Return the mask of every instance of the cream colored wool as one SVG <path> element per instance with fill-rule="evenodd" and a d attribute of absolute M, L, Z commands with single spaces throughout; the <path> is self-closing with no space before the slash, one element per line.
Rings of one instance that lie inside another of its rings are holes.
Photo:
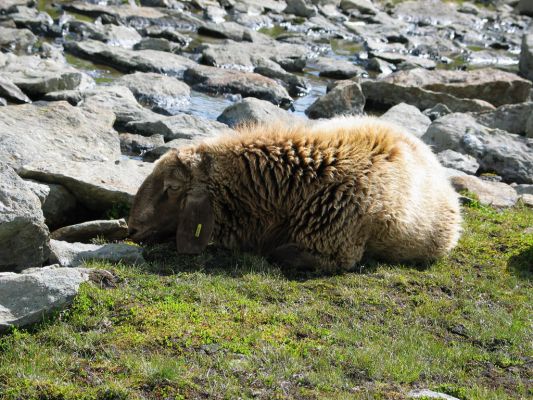
<path fill-rule="evenodd" d="M 449 252 L 456 244 L 460 234 L 461 217 L 458 197 L 445 176 L 443 169 L 429 147 L 415 137 L 390 124 L 371 118 L 346 118 L 290 126 L 278 124 L 241 127 L 238 135 L 220 137 L 191 147 L 168 152 L 158 163 L 137 194 L 131 213 L 129 224 L 133 239 L 140 241 L 167 237 L 176 231 L 178 252 L 199 253 L 210 241 L 227 248 L 255 252 L 266 256 L 283 265 L 327 272 L 348 270 L 361 260 L 363 254 L 393 262 L 423 262 L 435 259 Z"/>

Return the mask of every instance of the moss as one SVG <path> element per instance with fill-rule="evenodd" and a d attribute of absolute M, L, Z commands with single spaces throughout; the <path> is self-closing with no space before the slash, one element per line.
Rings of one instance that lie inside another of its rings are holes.
<path fill-rule="evenodd" d="M 308 279 L 288 279 L 281 270 L 259 257 L 214 249 L 195 257 L 177 256 L 171 247 L 162 245 L 147 249 L 148 267 L 92 262 L 89 267 L 110 269 L 120 278 L 118 287 L 108 290 L 85 284 L 69 308 L 28 331 L 16 329 L 0 338 L 0 397 L 7 399 L 31 398 L 60 399 L 223 398 L 402 399 L 412 387 L 426 387 L 464 399 L 517 399 L 530 397 L 527 380 L 532 372 L 528 355 L 532 354 L 530 319 L 533 301 L 532 270 L 533 234 L 524 233 L 533 223 L 533 210 L 521 207 L 500 211 L 487 207 L 465 207 L 464 235 L 454 253 L 426 268 L 368 262 L 358 272 Z"/>

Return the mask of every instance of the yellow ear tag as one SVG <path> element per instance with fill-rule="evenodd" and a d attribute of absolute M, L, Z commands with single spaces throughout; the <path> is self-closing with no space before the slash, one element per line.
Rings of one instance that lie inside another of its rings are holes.
<path fill-rule="evenodd" d="M 202 224 L 198 224 L 196 229 L 195 236 L 197 238 L 199 237 L 201 232 L 202 226 Z"/>

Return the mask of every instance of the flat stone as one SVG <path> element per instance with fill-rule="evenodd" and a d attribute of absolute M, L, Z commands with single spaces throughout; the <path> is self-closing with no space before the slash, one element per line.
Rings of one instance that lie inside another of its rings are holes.
<path fill-rule="evenodd" d="M 319 70 L 319 76 L 327 77 L 335 79 L 349 79 L 356 76 L 362 76 L 366 72 L 363 68 L 352 63 L 348 61 L 342 60 L 333 59 L 328 57 L 320 57 L 313 65 L 313 67 Z"/>
<path fill-rule="evenodd" d="M 92 40 L 88 40 L 80 42 L 65 42 L 65 50 L 77 56 L 91 60 L 91 61 L 109 65 L 123 72 L 133 72 L 137 71 L 146 72 L 155 72 L 174 76 L 181 77 L 186 69 L 195 65 L 195 62 L 186 57 L 162 51 L 152 50 L 132 50 L 110 46 L 98 41 Z"/>
<path fill-rule="evenodd" d="M 133 46 L 133 50 L 153 50 L 174 53 L 180 53 L 182 50 L 182 46 L 164 38 L 154 38 L 148 37 L 150 38 L 145 38 L 140 41 Z"/>
<path fill-rule="evenodd" d="M 87 75 L 66 64 L 63 64 L 50 59 L 42 59 L 36 56 L 21 56 L 17 57 L 12 54 L 8 54 L 4 56 L 4 62 L 0 62 L 0 74 L 11 81 L 25 93 L 30 96 L 40 97 L 49 92 L 61 90 L 84 89 L 94 85 L 94 80 Z"/>
<path fill-rule="evenodd" d="M 451 168 L 464 172 L 471 175 L 475 174 L 479 168 L 479 164 L 475 158 L 466 154 L 462 154 L 452 150 L 445 150 L 436 154 L 440 162 L 444 167 Z"/>
<path fill-rule="evenodd" d="M 518 196 L 516 192 L 511 186 L 501 182 L 484 181 L 474 176 L 467 176 L 453 177 L 451 180 L 452 186 L 458 191 L 465 190 L 475 194 L 482 205 L 488 205 L 499 208 L 511 207 L 515 205 L 518 199 Z"/>
<path fill-rule="evenodd" d="M 155 134 L 148 137 L 136 134 L 126 133 L 121 133 L 120 136 L 121 150 L 123 154 L 133 155 L 138 156 L 142 155 L 148 151 L 160 146 L 164 145 L 164 136 L 160 134 Z"/>
<path fill-rule="evenodd" d="M 69 20 L 66 25 L 70 31 L 81 34 L 84 39 L 92 39 L 104 42 L 111 46 L 119 46 L 130 49 L 142 40 L 142 36 L 134 28 L 120 25 L 108 24 L 97 24 L 84 21 L 74 20 Z"/>
<path fill-rule="evenodd" d="M 448 94 L 463 99 L 480 99 L 496 106 L 523 102 L 528 99 L 532 83 L 512 73 L 489 68 L 467 71 L 439 70 L 429 71 L 420 67 L 406 71 L 400 71 L 383 78 L 384 82 L 392 83 L 399 87 L 416 87 L 435 92 Z"/>
<path fill-rule="evenodd" d="M 0 96 L 9 100 L 16 103 L 31 103 L 31 100 L 14 84 L 6 77 L 0 75 Z"/>
<path fill-rule="evenodd" d="M 392 107 L 379 118 L 403 127 L 407 131 L 418 137 L 422 137 L 431 123 L 431 120 L 421 112 L 418 108 L 404 103 L 401 103 Z"/>
<path fill-rule="evenodd" d="M 428 129 L 422 140 L 433 147 L 434 151 L 438 152 L 450 149 L 455 151 L 475 157 L 483 171 L 495 172 L 509 182 L 526 183 L 533 183 L 533 140 L 497 129 L 492 129 L 478 123 L 473 116 L 468 114 L 452 113 L 433 122 Z"/>
<path fill-rule="evenodd" d="M 302 17 L 307 18 L 311 17 L 316 15 L 317 11 L 316 7 L 311 4 L 307 4 L 304 0 L 287 0 L 287 6 L 284 11 L 284 13 L 291 14 Z"/>
<path fill-rule="evenodd" d="M 89 271 L 85 269 L 67 268 L 43 268 L 22 274 L 12 273 L 0 273 L 0 331 L 4 331 L 14 327 L 23 327 L 41 321 L 43 317 L 54 311 L 60 310 L 70 304 L 78 292 L 80 284 L 89 280 Z"/>
<path fill-rule="evenodd" d="M 51 254 L 50 261 L 59 264 L 63 267 L 73 268 L 84 265 L 87 261 L 96 260 L 101 260 L 116 263 L 120 262 L 128 264 L 143 264 L 145 261 L 142 255 L 142 248 L 138 246 L 121 243 L 117 243 L 100 245 L 79 243 L 70 243 L 53 239 L 50 241 L 51 249 Z"/>
<path fill-rule="evenodd" d="M 128 87 L 139 102 L 158 111 L 163 111 L 168 114 L 174 115 L 187 108 L 190 102 L 190 90 L 189 86 L 175 78 L 155 73 L 148 73 L 136 72 L 136 73 L 123 76 L 115 81 L 115 84 Z"/>
<path fill-rule="evenodd" d="M 187 70 L 184 75 L 184 80 L 191 85 L 193 89 L 198 91 L 218 94 L 227 93 L 231 93 L 240 94 L 244 97 L 254 97 L 269 101 L 276 105 L 287 108 L 292 104 L 292 99 L 285 88 L 272 79 L 253 73 L 203 66 L 195 66 Z"/>
<path fill-rule="evenodd" d="M 21 51 L 24 52 L 29 53 L 37 41 L 37 37 L 28 29 L 16 29 L 5 27 L 0 26 L 0 50 L 5 51 L 17 52 Z"/>
<path fill-rule="evenodd" d="M 290 124 L 300 119 L 287 111 L 269 102 L 249 97 L 226 108 L 223 112 L 217 119 L 218 121 L 233 127 L 244 124 L 268 124 L 274 121 Z"/>
<path fill-rule="evenodd" d="M 16 174 L 14 170 L 4 163 L 0 162 L 0 271 L 13 271 L 25 268 L 39 266 L 48 259 L 49 249 L 48 229 L 45 225 L 39 198 L 35 195 L 21 178 Z"/>
<path fill-rule="evenodd" d="M 124 159 L 119 161 L 111 162 L 56 162 L 52 160 L 25 165 L 19 172 L 24 178 L 34 179 L 40 182 L 60 184 L 66 188 L 76 197 L 77 201 L 88 209 L 100 212 L 104 212 L 118 205 L 126 205 L 131 204 L 138 189 L 144 180 L 152 172 L 153 164 L 134 160 Z"/>
<path fill-rule="evenodd" d="M 59 164 L 66 160 L 82 161 L 98 160 L 96 161 L 113 160 L 120 156 L 120 148 L 118 136 L 112 127 L 114 114 L 105 109 L 100 109 L 96 112 L 87 112 L 82 109 L 72 106 L 66 102 L 55 102 L 44 105 L 36 105 L 30 104 L 4 107 L 0 108 L 0 160 L 17 169 L 30 162 L 53 161 Z"/>
<path fill-rule="evenodd" d="M 214 137 L 224 133 L 232 132 L 226 125 L 216 121 L 212 121 L 202 117 L 186 114 L 181 114 L 169 117 L 160 116 L 146 120 L 132 121 L 126 125 L 126 129 L 135 133 L 147 136 L 151 136 L 156 133 L 162 135 L 166 141 L 177 139 L 192 139 Z"/>
<path fill-rule="evenodd" d="M 363 94 L 359 83 L 348 80 L 346 81 L 340 81 L 337 86 L 321 97 L 316 100 L 310 107 L 305 110 L 306 115 L 311 119 L 326 118 L 331 118 L 338 115 L 355 115 L 362 114 L 365 106 L 365 98 Z"/>
<path fill-rule="evenodd" d="M 533 102 L 525 102 L 527 103 L 510 104 L 501 106 L 494 110 L 475 114 L 475 117 L 478 122 L 491 128 L 495 128 L 507 131 L 508 132 L 518 134 L 525 134 L 528 129 L 528 120 L 533 113 Z"/>
<path fill-rule="evenodd" d="M 93 239 L 100 238 L 111 241 L 118 240 L 122 240 L 128 237 L 128 229 L 126 221 L 123 219 L 116 220 L 99 220 L 89 221 L 73 225 L 62 227 L 50 233 L 50 238 L 52 239 L 69 242 L 80 242 L 85 243 L 89 242 Z"/>
<path fill-rule="evenodd" d="M 235 22 L 229 21 L 225 21 L 220 23 L 207 22 L 198 28 L 198 33 L 202 35 L 218 38 L 222 38 L 229 39 L 239 42 L 246 41 L 253 41 L 253 37 L 257 34 L 254 31 Z"/>
<path fill-rule="evenodd" d="M 149 37 L 156 38 L 163 38 L 173 42 L 184 48 L 189 44 L 192 39 L 189 37 L 173 29 L 166 27 L 153 26 L 149 26 L 144 29 L 144 35 Z"/>

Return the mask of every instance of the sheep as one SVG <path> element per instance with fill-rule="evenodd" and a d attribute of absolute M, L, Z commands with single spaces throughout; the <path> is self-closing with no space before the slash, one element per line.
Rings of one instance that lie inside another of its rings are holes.
<path fill-rule="evenodd" d="M 223 136 L 191 146 L 170 151 L 159 160 L 136 194 L 129 219 L 130 238 L 139 242 L 163 240 L 174 235 L 178 254 L 199 254 L 212 242 L 225 248 L 261 254 L 281 266 L 323 273 L 333 273 L 349 270 L 359 263 L 363 255 L 390 262 L 424 263 L 445 255 L 457 244 L 461 229 L 461 217 L 458 196 L 449 183 L 443 168 L 429 147 L 414 136 L 393 125 L 374 118 L 344 117 L 315 123 L 271 124 L 239 127 L 237 134 Z"/>

